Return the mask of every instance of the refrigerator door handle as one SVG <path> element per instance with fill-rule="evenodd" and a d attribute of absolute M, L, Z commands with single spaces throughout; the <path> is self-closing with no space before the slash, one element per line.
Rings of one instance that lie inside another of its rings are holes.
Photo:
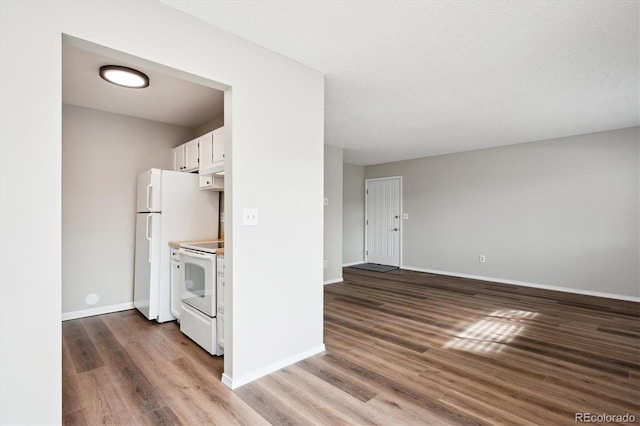
<path fill-rule="evenodd" d="M 150 205 L 152 186 L 151 182 L 146 188 L 146 205 L 148 210 L 151 211 L 152 209 L 151 205 Z"/>
<path fill-rule="evenodd" d="M 148 249 L 149 254 L 149 258 L 148 260 L 150 264 L 152 260 L 152 252 L 153 246 L 151 243 L 151 239 L 152 235 L 150 235 L 150 230 L 149 226 L 152 218 L 152 214 L 148 214 L 146 220 L 146 230 L 145 235 L 150 244 L 149 245 L 149 251 Z"/>

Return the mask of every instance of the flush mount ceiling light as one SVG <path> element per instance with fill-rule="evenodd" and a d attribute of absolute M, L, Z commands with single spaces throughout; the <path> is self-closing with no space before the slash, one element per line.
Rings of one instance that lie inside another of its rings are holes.
<path fill-rule="evenodd" d="M 100 67 L 99 74 L 105 80 L 116 85 L 129 88 L 144 88 L 149 86 L 149 77 L 141 72 L 127 67 L 112 65 L 107 65 Z"/>

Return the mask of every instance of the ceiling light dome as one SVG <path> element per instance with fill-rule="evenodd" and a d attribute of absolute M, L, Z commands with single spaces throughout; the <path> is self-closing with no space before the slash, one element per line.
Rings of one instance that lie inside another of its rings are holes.
<path fill-rule="evenodd" d="M 99 72 L 101 77 L 105 80 L 116 85 L 129 88 L 144 88 L 149 86 L 149 77 L 143 73 L 134 69 L 126 67 L 113 65 L 106 65 L 101 67 Z"/>

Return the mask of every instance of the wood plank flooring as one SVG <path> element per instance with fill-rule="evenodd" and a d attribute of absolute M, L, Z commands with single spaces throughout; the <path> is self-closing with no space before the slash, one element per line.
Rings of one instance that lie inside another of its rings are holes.
<path fill-rule="evenodd" d="M 399 270 L 382 274 L 345 267 L 343 283 L 325 286 L 325 343 L 328 351 L 232 391 L 220 383 L 223 359 L 209 355 L 180 332 L 176 323 L 151 323 L 134 310 L 63 322 L 63 423 L 81 425 L 105 424 L 334 425 L 442 425 L 447 424 L 564 425 L 575 424 L 575 413 L 619 415 L 630 413 L 640 422 L 640 306 L 636 303 Z"/>

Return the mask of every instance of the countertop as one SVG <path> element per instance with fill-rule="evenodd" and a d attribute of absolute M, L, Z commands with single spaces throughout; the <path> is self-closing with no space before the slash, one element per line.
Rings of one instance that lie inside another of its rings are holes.
<path fill-rule="evenodd" d="M 180 245 L 187 244 L 191 244 L 214 243 L 224 243 L 224 239 L 212 239 L 210 240 L 199 240 L 177 241 L 170 241 L 169 240 L 168 245 L 173 248 L 178 248 L 182 246 Z M 224 248 L 221 248 L 216 250 L 216 255 L 224 255 Z"/>
<path fill-rule="evenodd" d="M 176 241 L 170 241 L 169 240 L 168 245 L 174 248 L 179 248 L 182 244 L 186 244 L 217 243 L 224 243 L 224 240 L 218 239 L 211 239 L 209 240 L 198 240 Z"/>

